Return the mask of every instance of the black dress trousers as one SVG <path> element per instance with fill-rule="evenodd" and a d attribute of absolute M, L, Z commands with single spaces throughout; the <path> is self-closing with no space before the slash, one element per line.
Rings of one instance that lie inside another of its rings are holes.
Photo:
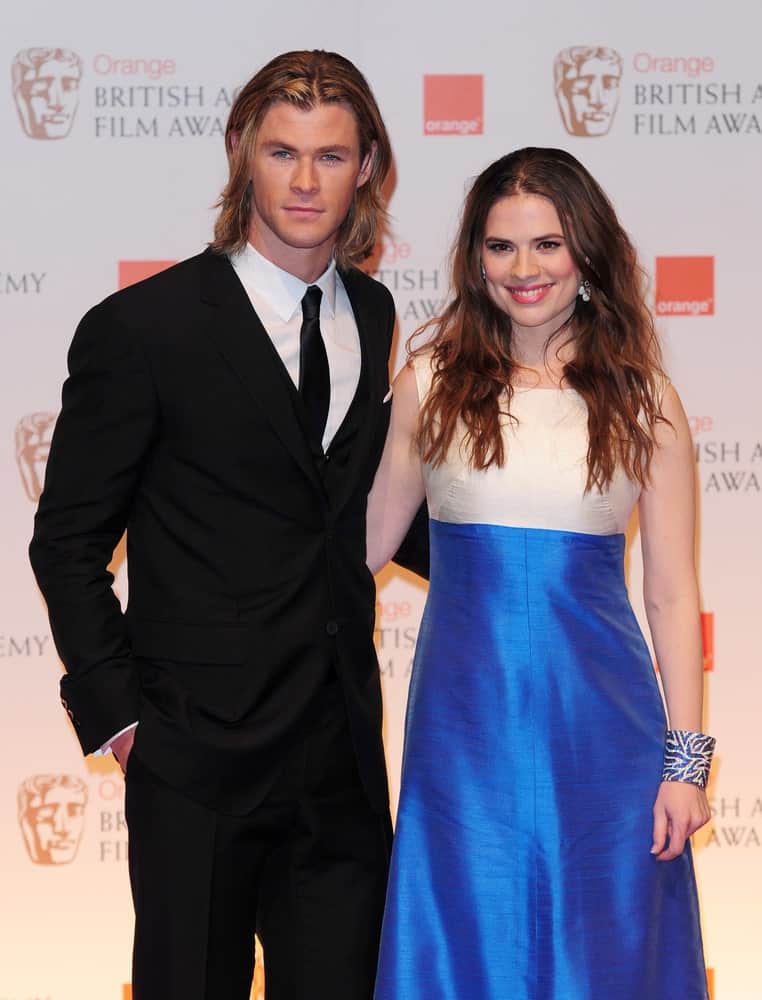
<path fill-rule="evenodd" d="M 277 780 L 264 802 L 248 815 L 234 816 L 217 812 L 177 792 L 154 775 L 139 758 L 139 739 L 129 760 L 126 778 L 126 808 L 130 837 L 129 867 L 136 913 L 133 977 L 133 1000 L 249 1000 L 253 971 L 255 930 L 263 941 L 267 1000 L 372 1000 L 391 839 L 391 820 L 370 808 L 359 778 L 339 684 L 328 684 L 322 706 L 294 744 Z"/>

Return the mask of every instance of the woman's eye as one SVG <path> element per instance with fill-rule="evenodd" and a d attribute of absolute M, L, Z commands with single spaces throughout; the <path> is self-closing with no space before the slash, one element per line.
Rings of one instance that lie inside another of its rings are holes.
<path fill-rule="evenodd" d="M 504 253 L 510 251 L 512 247 L 510 243 L 504 242 L 488 242 L 487 245 L 487 249 L 493 252 L 500 253 Z"/>
<path fill-rule="evenodd" d="M 550 240 L 546 240 L 538 244 L 539 249 L 551 249 L 549 250 L 557 249 L 561 244 L 557 241 Z"/>

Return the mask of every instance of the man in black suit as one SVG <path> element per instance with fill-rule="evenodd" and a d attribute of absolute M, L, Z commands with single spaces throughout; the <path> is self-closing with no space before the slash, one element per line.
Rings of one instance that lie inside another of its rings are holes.
<path fill-rule="evenodd" d="M 63 663 L 62 698 L 86 753 L 111 747 L 125 771 L 131 878 L 136 915 L 133 985 L 135 1000 L 243 1000 L 249 996 L 256 929 L 265 947 L 268 1000 L 325 997 L 362 1000 L 372 993 L 390 839 L 378 669 L 372 639 L 375 589 L 365 562 L 365 506 L 389 421 L 388 361 L 395 311 L 389 291 L 353 267 L 371 251 L 381 213 L 381 187 L 392 159 L 386 130 L 366 81 L 351 62 L 321 51 L 280 55 L 253 77 L 233 104 L 225 137 L 230 169 L 212 244 L 206 252 L 108 298 L 85 316 L 76 332 L 30 553 Z M 126 528 L 130 605 L 123 616 L 107 569 L 114 547 Z"/>

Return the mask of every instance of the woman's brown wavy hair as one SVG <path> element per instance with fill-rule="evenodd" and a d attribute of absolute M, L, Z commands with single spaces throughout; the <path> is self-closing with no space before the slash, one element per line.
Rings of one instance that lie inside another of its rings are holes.
<path fill-rule="evenodd" d="M 284 102 L 308 112 L 320 104 L 342 103 L 352 111 L 358 124 L 361 162 L 375 148 L 370 176 L 367 182 L 357 189 L 352 207 L 338 233 L 335 250 L 337 264 L 344 268 L 357 264 L 369 256 L 377 239 L 379 228 L 386 216 L 382 188 L 392 162 L 390 141 L 376 102 L 365 78 L 351 62 L 341 55 L 321 50 L 289 52 L 279 55 L 262 68 L 243 88 L 233 103 L 226 128 L 225 142 L 229 165 L 229 178 L 217 204 L 220 209 L 210 247 L 220 253 L 232 253 L 244 248 L 248 234 L 251 208 L 250 164 L 258 130 L 268 109 L 276 102 Z"/>
<path fill-rule="evenodd" d="M 553 201 L 575 266 L 590 285 L 590 302 L 577 298 L 571 319 L 550 337 L 545 350 L 557 336 L 574 345 L 574 357 L 563 367 L 564 384 L 576 390 L 586 403 L 588 414 L 587 490 L 608 486 L 619 464 L 629 478 L 645 484 L 654 447 L 654 427 L 660 416 L 660 399 L 664 381 L 660 351 L 651 315 L 644 301 L 644 278 L 632 244 L 601 187 L 575 158 L 564 150 L 526 147 L 491 163 L 474 182 L 466 199 L 452 257 L 452 300 L 443 313 L 424 327 L 435 330 L 432 338 L 412 353 L 433 352 L 431 389 L 422 407 L 417 441 L 422 460 L 439 466 L 464 424 L 470 462 L 477 470 L 504 463 L 505 451 L 501 434 L 501 415 L 510 414 L 513 377 L 520 367 L 514 357 L 510 317 L 491 300 L 479 269 L 488 213 L 497 200 L 520 193 L 540 195 Z"/>

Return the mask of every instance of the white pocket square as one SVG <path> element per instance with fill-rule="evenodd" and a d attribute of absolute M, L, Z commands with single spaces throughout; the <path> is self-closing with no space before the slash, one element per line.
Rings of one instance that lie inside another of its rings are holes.
<path fill-rule="evenodd" d="M 382 405 L 390 401 L 392 397 L 393 391 L 391 386 L 382 401 Z"/>

